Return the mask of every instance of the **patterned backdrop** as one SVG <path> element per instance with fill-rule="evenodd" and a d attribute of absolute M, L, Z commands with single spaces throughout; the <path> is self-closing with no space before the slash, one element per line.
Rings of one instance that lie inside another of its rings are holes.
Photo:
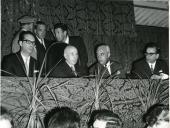
<path fill-rule="evenodd" d="M 11 42 L 14 35 L 19 28 L 17 21 L 17 19 L 23 15 L 31 15 L 36 17 L 40 20 L 45 21 L 48 25 L 48 31 L 50 32 L 52 29 L 54 24 L 58 22 L 63 22 L 68 24 L 69 28 L 69 35 L 79 35 L 83 37 L 86 46 L 88 50 L 88 56 L 89 58 L 88 65 L 90 65 L 95 61 L 94 52 L 94 48 L 96 44 L 102 43 L 106 43 L 111 47 L 111 51 L 112 59 L 119 61 L 124 67 L 124 69 L 127 73 L 130 69 L 131 63 L 138 58 L 141 57 L 141 53 L 139 52 L 148 41 L 159 41 L 165 49 L 162 56 L 168 60 L 168 29 L 160 28 L 160 30 L 164 30 L 162 35 L 165 35 L 160 37 L 160 31 L 156 31 L 155 33 L 151 33 L 157 28 L 150 30 L 150 28 L 136 27 L 134 15 L 133 2 L 129 1 L 103 0 L 2 0 L 2 46 L 2 57 L 7 54 L 11 53 Z M 52 37 L 50 34 L 48 34 L 48 37 Z M 138 29 L 139 31 L 135 30 Z"/>

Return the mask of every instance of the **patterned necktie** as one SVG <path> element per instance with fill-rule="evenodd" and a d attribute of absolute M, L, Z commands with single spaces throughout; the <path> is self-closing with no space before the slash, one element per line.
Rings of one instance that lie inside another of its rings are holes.
<path fill-rule="evenodd" d="M 152 75 L 154 71 L 153 66 L 151 63 L 150 68 L 152 73 Z"/>
<path fill-rule="evenodd" d="M 25 65 L 27 76 L 29 75 L 29 60 L 30 59 L 26 58 Z"/>
<path fill-rule="evenodd" d="M 71 68 L 75 76 L 78 76 L 76 71 L 75 70 L 75 69 L 72 65 Z"/>
<path fill-rule="evenodd" d="M 104 65 L 105 68 L 104 69 L 105 75 L 108 76 L 110 75 L 107 65 L 108 64 Z"/>
<path fill-rule="evenodd" d="M 46 49 L 44 41 L 44 39 L 41 39 L 41 42 L 45 49 Z"/>

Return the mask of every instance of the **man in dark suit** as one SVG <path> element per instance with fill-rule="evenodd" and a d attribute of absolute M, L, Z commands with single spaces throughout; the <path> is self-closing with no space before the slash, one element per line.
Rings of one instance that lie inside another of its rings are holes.
<path fill-rule="evenodd" d="M 98 75 L 103 78 L 107 78 L 112 75 L 112 76 L 116 76 L 120 78 L 123 78 L 124 76 L 123 72 L 122 68 L 123 69 L 120 63 L 116 61 L 110 60 L 110 49 L 108 45 L 104 44 L 101 44 L 97 46 L 96 51 L 97 62 L 96 62 L 89 67 L 89 71 L 91 76 L 95 76 Z"/>
<path fill-rule="evenodd" d="M 50 45 L 51 43 L 49 40 L 45 39 L 46 33 L 46 25 L 45 23 L 41 21 L 37 21 L 36 23 L 35 30 L 36 37 L 35 42 L 37 53 L 37 57 L 38 67 L 41 67 L 45 56 L 46 51 Z M 45 61 L 43 70 L 43 73 L 45 76 L 46 72 L 46 61 Z"/>
<path fill-rule="evenodd" d="M 35 37 L 33 33 L 29 31 L 24 31 L 20 33 L 19 39 L 20 51 L 16 53 L 10 54 L 4 57 L 2 61 L 2 75 L 8 75 L 6 76 L 12 75 L 13 77 L 13 75 L 21 77 L 29 76 L 33 76 L 33 73 L 37 72 L 37 66 L 36 61 L 32 56 L 31 58 L 31 54 L 33 50 L 35 43 Z"/>
<path fill-rule="evenodd" d="M 166 79 L 168 78 L 168 74 L 169 70 L 167 65 L 165 61 L 158 59 L 159 57 L 160 49 L 158 48 L 157 47 L 155 43 L 149 43 L 145 46 L 144 55 L 145 53 L 145 58 L 143 58 L 133 63 L 131 71 L 131 78 L 135 78 L 148 79 Z"/>
<path fill-rule="evenodd" d="M 77 65 L 81 66 L 82 67 L 87 70 L 87 66 L 88 58 L 87 52 L 84 42 L 82 38 L 78 36 L 69 36 L 68 33 L 68 28 L 66 24 L 61 23 L 57 23 L 54 27 L 54 30 L 55 36 L 58 42 L 54 42 L 56 43 L 50 48 L 48 55 L 48 67 L 51 69 L 56 63 L 60 61 L 63 56 L 64 48 L 68 45 L 72 45 L 76 47 L 78 51 L 79 57 Z M 54 57 L 55 59 L 55 60 L 53 59 Z M 57 44 L 58 43 L 60 44 Z"/>
<path fill-rule="evenodd" d="M 61 62 L 60 64 L 56 66 L 54 70 L 52 71 L 50 75 L 51 77 L 66 78 L 80 77 L 86 75 L 86 73 L 81 66 L 77 65 L 76 64 L 78 60 L 78 52 L 76 48 L 76 47 L 69 45 L 64 49 L 64 55 L 65 61 Z"/>

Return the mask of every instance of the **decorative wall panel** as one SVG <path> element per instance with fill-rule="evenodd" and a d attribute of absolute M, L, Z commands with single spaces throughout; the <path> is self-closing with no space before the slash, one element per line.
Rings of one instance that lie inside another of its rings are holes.
<path fill-rule="evenodd" d="M 43 118 L 47 111 L 52 108 L 58 106 L 67 106 L 75 110 L 80 114 L 82 121 L 82 126 L 85 128 L 87 127 L 87 123 L 89 119 L 91 112 L 95 110 L 94 103 L 95 97 L 94 92 L 95 86 L 94 79 L 52 79 L 50 78 L 45 80 L 44 84 L 41 89 L 36 91 L 40 91 L 38 98 L 44 105 L 46 109 L 45 109 L 38 103 L 40 107 L 37 107 L 39 113 Z M 113 79 L 108 84 L 100 86 L 99 96 L 100 98 L 100 108 L 103 108 L 111 110 L 118 114 L 122 119 L 124 124 L 124 128 L 142 128 L 143 124 L 141 122 L 142 116 L 145 111 L 138 97 L 138 91 L 142 91 L 147 92 L 149 87 L 151 87 L 148 80 L 139 80 L 117 79 Z M 2 77 L 1 86 L 1 104 L 11 111 L 15 118 L 15 119 L 19 117 L 21 118 L 21 114 L 25 111 L 30 110 L 29 103 L 32 103 L 28 99 L 33 95 L 32 91 L 34 86 L 30 86 L 27 78 L 22 78 Z M 168 97 L 168 86 L 168 81 L 164 81 L 163 80 L 161 84 L 154 80 L 154 87 L 161 86 L 161 88 L 167 88 L 167 92 L 157 95 L 158 99 L 155 100 L 159 102 L 164 100 L 160 99 L 165 95 Z M 57 100 L 57 102 L 54 101 L 52 97 L 50 92 L 46 86 L 50 88 L 54 94 Z M 168 98 L 163 102 L 163 103 L 168 104 Z"/>

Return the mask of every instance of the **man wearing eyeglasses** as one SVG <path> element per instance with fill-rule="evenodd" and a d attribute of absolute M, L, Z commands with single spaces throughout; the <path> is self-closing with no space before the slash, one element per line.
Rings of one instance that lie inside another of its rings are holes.
<path fill-rule="evenodd" d="M 155 43 L 148 43 L 145 47 L 144 53 L 145 57 L 146 58 L 143 58 L 138 61 L 134 62 L 132 68 L 131 72 L 132 74 L 132 78 L 151 79 L 166 79 L 168 78 L 168 74 L 169 70 L 167 65 L 165 61 L 159 59 L 160 49 L 158 48 L 157 47 Z"/>
<path fill-rule="evenodd" d="M 19 52 L 10 54 L 4 57 L 2 63 L 2 75 L 11 76 L 18 76 L 20 77 L 33 76 L 33 73 L 35 73 L 37 68 L 36 60 L 31 56 L 31 54 L 33 51 L 35 43 L 35 37 L 33 33 L 29 31 L 22 31 L 19 36 L 19 40 L 18 42 L 20 46 L 20 50 Z"/>

